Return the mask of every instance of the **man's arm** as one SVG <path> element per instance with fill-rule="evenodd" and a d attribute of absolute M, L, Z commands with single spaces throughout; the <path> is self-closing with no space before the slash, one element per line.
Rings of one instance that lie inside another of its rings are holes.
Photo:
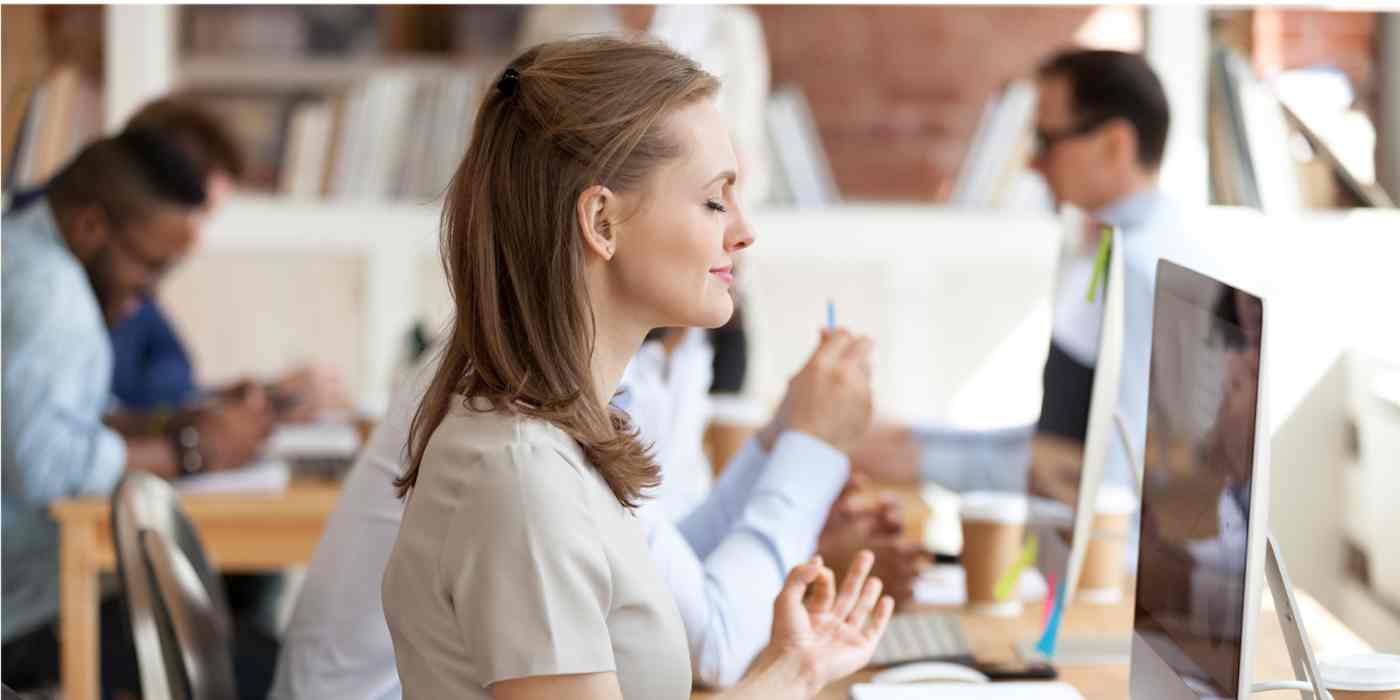
<path fill-rule="evenodd" d="M 3 451 L 5 491 L 29 504 L 42 505 L 65 496 L 108 494 L 124 470 L 128 448 L 120 435 L 102 423 L 101 413 L 110 382 L 110 366 L 103 357 L 106 335 L 66 307 L 73 299 L 53 280 L 12 280 L 5 286 L 3 356 Z"/>
<path fill-rule="evenodd" d="M 738 521 L 769 458 L 768 454 L 757 439 L 750 439 L 728 464 L 705 499 L 675 524 L 678 530 L 701 560 L 710 555 Z"/>
<path fill-rule="evenodd" d="M 772 619 L 772 600 L 781 589 L 787 572 L 811 556 L 828 510 L 850 473 L 845 455 L 813 438 L 791 431 L 779 439 L 765 469 L 760 448 L 754 442 L 745 448 L 751 459 L 731 466 L 748 470 L 733 478 L 731 488 L 746 498 L 719 504 L 720 488 L 692 516 L 708 509 L 709 515 L 684 520 L 689 529 L 671 524 L 659 509 L 644 506 L 641 516 L 654 561 L 676 600 L 685 626 L 696 680 L 708 686 L 727 687 L 739 679 L 768 640 Z M 695 535 L 704 550 L 692 546 L 691 537 Z M 732 511 L 732 517 L 725 521 L 720 514 Z M 718 533 L 704 531 L 704 527 L 714 528 Z M 749 480 L 747 488 L 737 482 Z"/>

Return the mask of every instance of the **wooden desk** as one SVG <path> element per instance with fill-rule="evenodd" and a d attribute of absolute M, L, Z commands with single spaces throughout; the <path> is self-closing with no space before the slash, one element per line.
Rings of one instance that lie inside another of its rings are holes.
<path fill-rule="evenodd" d="M 1022 640 L 1037 637 L 1041 631 L 1038 606 L 1030 606 L 1023 617 L 1005 620 L 957 612 L 978 658 L 1011 660 L 1016 658 L 1015 645 Z M 1113 606 L 1076 605 L 1070 608 L 1062 620 L 1061 637 L 1120 636 L 1126 639 L 1131 631 L 1133 610 L 1130 594 L 1124 602 Z M 1265 590 L 1265 603 L 1257 622 L 1252 674 L 1256 680 L 1290 679 L 1293 672 L 1270 596 Z M 1299 594 L 1299 603 L 1316 655 L 1370 651 L 1370 647 L 1307 595 Z M 1125 700 L 1129 691 L 1129 666 L 1121 665 L 1060 667 L 1060 679 L 1078 689 L 1087 700 Z M 825 688 L 818 696 L 818 700 L 844 700 L 849 697 L 849 685 L 870 679 L 871 672 L 862 672 Z"/>
<path fill-rule="evenodd" d="M 224 572 L 254 572 L 275 570 L 309 561 L 339 494 L 339 485 L 322 482 L 295 482 L 282 494 L 230 494 L 185 496 L 180 501 L 195 524 L 212 563 Z M 60 528 L 60 621 L 62 695 L 70 700 L 89 700 L 99 696 L 99 573 L 115 571 L 115 557 L 111 532 L 109 500 L 105 498 L 86 498 L 56 502 L 50 509 Z"/>
<path fill-rule="evenodd" d="M 989 660 L 1015 660 L 1015 646 L 1023 640 L 1036 638 L 1041 631 L 1039 606 L 1030 605 L 1020 618 L 1003 619 L 969 614 L 957 608 L 917 607 L 913 611 L 943 611 L 957 613 L 977 657 Z M 1131 632 L 1133 612 L 1133 588 L 1128 586 L 1123 602 L 1112 606 L 1097 606 L 1080 603 L 1069 607 L 1062 620 L 1061 637 L 1128 637 Z M 1263 593 L 1261 614 L 1257 617 L 1252 676 L 1257 680 L 1289 679 L 1293 673 L 1271 596 L 1266 588 Z M 1374 651 L 1305 593 L 1294 591 L 1316 655 Z M 1128 696 L 1129 668 L 1127 664 L 1060 667 L 1060 679 L 1075 687 L 1089 700 L 1125 700 Z M 900 499 L 907 531 L 921 534 L 929 512 L 914 488 L 900 487 L 882 490 L 894 492 Z M 863 671 L 826 687 L 818 696 L 818 700 L 847 700 L 851 684 L 868 680 L 873 672 Z M 715 693 L 699 691 L 692 696 L 696 700 L 715 698 Z"/>

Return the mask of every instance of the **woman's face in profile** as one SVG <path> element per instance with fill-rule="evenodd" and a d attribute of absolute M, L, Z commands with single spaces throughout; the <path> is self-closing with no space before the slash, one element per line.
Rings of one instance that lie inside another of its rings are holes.
<path fill-rule="evenodd" d="M 655 327 L 680 326 L 719 327 L 733 315 L 734 254 L 754 241 L 736 194 L 737 160 L 727 129 L 712 101 L 705 99 L 677 110 L 668 116 L 662 127 L 680 148 L 680 155 L 657 168 L 641 191 L 621 196 L 631 215 L 621 221 L 617 252 L 609 267 L 625 302 L 637 316 Z"/>

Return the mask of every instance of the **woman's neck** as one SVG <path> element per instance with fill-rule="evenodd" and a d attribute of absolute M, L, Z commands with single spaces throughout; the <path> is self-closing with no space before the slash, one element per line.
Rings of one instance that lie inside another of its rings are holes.
<path fill-rule="evenodd" d="M 598 401 L 605 407 L 610 403 L 630 362 L 641 346 L 649 329 L 621 317 L 595 309 L 595 340 L 591 363 L 593 381 Z"/>

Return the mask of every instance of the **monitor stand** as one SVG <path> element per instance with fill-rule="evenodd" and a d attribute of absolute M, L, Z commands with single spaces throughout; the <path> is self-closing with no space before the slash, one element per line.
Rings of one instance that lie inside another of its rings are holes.
<path fill-rule="evenodd" d="M 1267 539 L 1266 574 L 1269 587 L 1273 597 L 1278 618 L 1289 653 L 1295 679 L 1286 681 L 1273 681 L 1254 683 L 1251 687 L 1251 694 L 1278 690 L 1299 690 L 1303 700 L 1329 700 L 1330 696 L 1323 688 L 1314 656 L 1284 563 L 1274 538 L 1270 535 Z"/>
<path fill-rule="evenodd" d="M 1037 650 L 1039 637 L 1017 642 L 1016 649 L 1019 658 L 1029 661 L 1042 662 L 1053 662 L 1056 666 L 1125 665 L 1129 663 L 1132 643 L 1131 632 L 1122 635 L 1062 636 L 1056 640 L 1054 658 L 1047 658 Z M 1129 461 L 1133 490 L 1141 497 L 1141 482 L 1144 468 L 1133 445 L 1124 418 L 1120 412 L 1115 411 L 1113 416 L 1118 442 Z M 1075 601 L 1064 601 L 1065 608 L 1072 605 Z M 1099 537 L 1100 533 L 1092 533 L 1090 537 Z"/>
<path fill-rule="evenodd" d="M 1280 690 L 1299 690 L 1304 700 L 1331 700 L 1323 688 L 1313 653 L 1281 554 L 1271 534 L 1267 539 L 1266 577 L 1294 671 L 1295 679 L 1254 683 L 1251 687 L 1251 694 Z M 1130 661 L 1131 637 L 1106 635 L 1098 637 L 1070 637 L 1057 640 L 1054 659 L 1045 659 L 1035 648 L 1038 640 L 1025 640 L 1017 644 L 1017 652 L 1021 659 L 1052 662 L 1061 666 L 1108 664 L 1126 664 Z M 1116 412 L 1114 418 L 1121 446 L 1128 456 L 1135 487 L 1140 496 L 1144 465 L 1134 449 L 1124 419 Z"/>
<path fill-rule="evenodd" d="M 1016 644 L 1017 657 L 1028 662 L 1038 662 L 1050 663 L 1058 667 L 1119 665 L 1125 666 L 1130 662 L 1131 638 L 1127 636 L 1106 634 L 1101 636 L 1079 636 L 1067 637 L 1057 640 L 1054 657 L 1050 658 L 1043 656 L 1036 648 L 1036 640 L 1022 640 Z"/>
<path fill-rule="evenodd" d="M 1283 561 L 1275 541 L 1271 535 L 1267 540 L 1266 575 L 1295 675 L 1295 679 L 1253 683 L 1250 694 L 1281 690 L 1299 690 L 1304 700 L 1330 700 L 1322 686 L 1315 659 Z M 1036 640 L 1024 640 L 1016 645 L 1019 657 L 1029 661 L 1048 661 L 1060 666 L 1127 664 L 1130 656 L 1131 638 L 1105 635 L 1100 637 L 1067 637 L 1057 641 L 1054 659 L 1046 659 L 1035 650 Z"/>

